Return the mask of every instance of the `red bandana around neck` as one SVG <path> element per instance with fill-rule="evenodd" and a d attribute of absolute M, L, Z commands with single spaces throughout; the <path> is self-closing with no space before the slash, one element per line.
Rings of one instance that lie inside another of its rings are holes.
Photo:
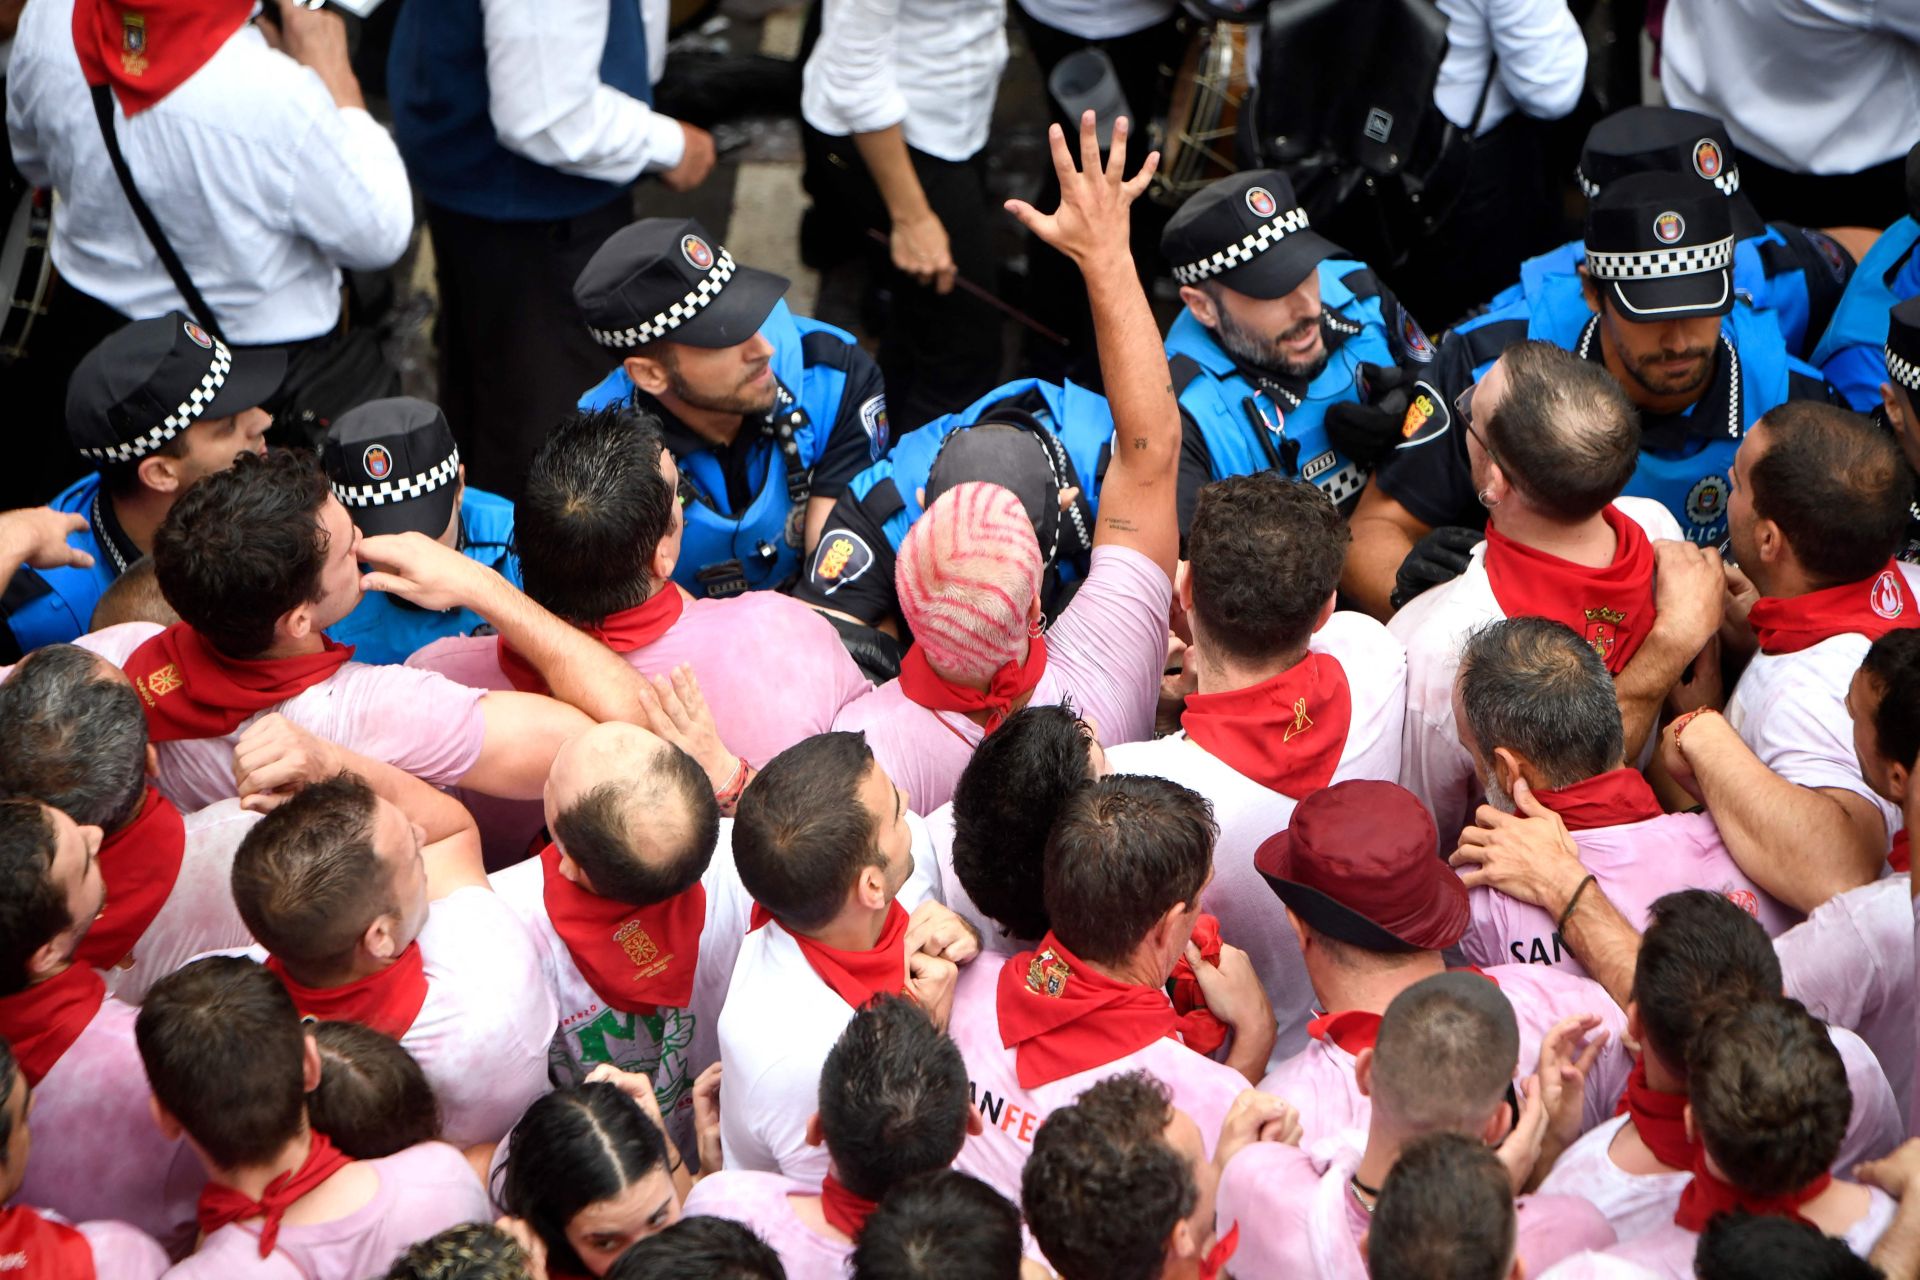
<path fill-rule="evenodd" d="M 1637 823 L 1661 816 L 1664 811 L 1651 787 L 1639 771 L 1630 767 L 1621 767 L 1560 789 L 1534 791 L 1535 797 L 1561 817 L 1570 832 Z"/>
<path fill-rule="evenodd" d="M 1890 867 L 1896 872 L 1909 872 L 1911 863 L 1910 842 L 1910 831 L 1904 828 L 1893 837 L 1888 859 Z"/>
<path fill-rule="evenodd" d="M 1837 635 L 1856 633 L 1875 641 L 1891 630 L 1920 625 L 1920 606 L 1897 562 L 1890 560 L 1885 568 L 1871 578 L 1792 597 L 1762 597 L 1754 603 L 1748 617 L 1762 653 L 1773 655 L 1797 652 Z"/>
<path fill-rule="evenodd" d="M 131 823 L 103 839 L 98 855 L 106 896 L 103 910 L 75 950 L 76 962 L 100 969 L 113 969 L 130 954 L 167 900 L 177 880 L 185 852 L 185 821 L 177 808 L 149 786 L 139 813 Z"/>
<path fill-rule="evenodd" d="M 1201 1054 L 1210 1056 L 1225 1042 L 1229 1029 L 1208 1007 L 1194 967 L 1183 953 L 1175 964 L 1170 982 L 1170 996 L 1179 1020 L 1179 1034 L 1184 1044 Z M 1218 968 L 1222 949 L 1218 918 L 1202 912 L 1197 918 L 1190 939 L 1200 951 L 1203 962 Z"/>
<path fill-rule="evenodd" d="M 74 42 L 86 83 L 91 87 L 109 84 L 128 118 L 157 104 L 207 62 L 251 18 L 254 0 L 75 0 L 72 23 Z"/>
<path fill-rule="evenodd" d="M 901 690 L 910 701 L 933 712 L 950 711 L 965 714 L 984 712 L 989 716 L 983 729 L 990 734 L 1013 712 L 1018 701 L 1034 692 L 1047 667 L 1047 647 L 1044 635 L 1030 637 L 1025 663 L 1009 661 L 997 670 L 985 691 L 949 681 L 933 669 L 919 645 L 910 645 L 901 663 L 899 678 Z"/>
<path fill-rule="evenodd" d="M 59 975 L 0 999 L 0 1032 L 11 1045 L 30 1086 L 37 1086 L 81 1035 L 108 996 L 102 975 L 83 963 L 75 962 Z"/>
<path fill-rule="evenodd" d="M 1106 977 L 1077 959 L 1048 931 L 1037 950 L 1020 953 L 1007 961 L 998 977 L 996 1004 L 1002 1045 L 1016 1051 L 1017 1079 L 1028 1090 L 1112 1062 L 1168 1036 L 1177 1037 L 1178 1020 L 1164 991 Z"/>
<path fill-rule="evenodd" d="M 690 889 L 662 902 L 641 908 L 602 897 L 575 884 L 559 873 L 560 851 L 550 843 L 540 855 L 544 881 L 544 901 L 551 924 L 587 983 L 608 1006 L 628 1014 L 652 1015 L 659 1006 L 686 1008 L 691 1001 L 706 910 L 706 888 L 697 881 Z"/>
<path fill-rule="evenodd" d="M 887 994 L 912 996 L 906 984 L 905 935 L 910 916 L 896 900 L 890 906 L 877 945 L 866 951 L 849 951 L 833 948 L 787 929 L 815 973 L 856 1011 L 876 996 Z M 775 918 L 756 902 L 750 917 L 750 931 L 759 928 Z"/>
<path fill-rule="evenodd" d="M 1643 1057 L 1635 1060 L 1625 1091 L 1616 1114 L 1629 1114 L 1637 1132 L 1651 1154 L 1664 1165 L 1677 1170 L 1691 1170 L 1694 1166 L 1698 1147 L 1686 1134 L 1684 1112 L 1688 1101 L 1686 1093 L 1670 1093 L 1653 1089 L 1648 1082 Z"/>
<path fill-rule="evenodd" d="M 1310 1038 L 1335 1045 L 1356 1059 L 1361 1050 L 1375 1047 L 1382 1018 L 1381 1014 L 1363 1010 L 1348 1010 L 1335 1013 L 1319 1013 L 1309 1021 L 1307 1029 Z M 1472 973 L 1498 986 L 1498 980 L 1477 966 L 1465 965 L 1448 971 Z"/>
<path fill-rule="evenodd" d="M 670 582 L 640 605 L 608 616 L 598 625 L 578 628 L 603 642 L 616 653 L 627 654 L 645 648 L 664 636 L 680 618 L 685 606 L 685 598 L 677 587 Z M 517 690 L 524 692 L 548 693 L 548 683 L 531 664 L 501 637 L 497 640 L 497 658 L 502 671 Z"/>
<path fill-rule="evenodd" d="M 264 1218 L 259 1237 L 259 1257 L 266 1258 L 273 1252 L 283 1216 L 289 1208 L 353 1160 L 334 1146 L 323 1132 L 309 1128 L 310 1148 L 302 1164 L 273 1178 L 257 1201 L 237 1189 L 209 1181 L 201 1192 L 198 1204 L 198 1224 L 204 1238 L 229 1224 Z"/>
<path fill-rule="evenodd" d="M 324 988 L 307 987 L 292 979 L 278 958 L 270 956 L 265 966 L 283 983 L 301 1016 L 326 1021 L 355 1022 L 399 1041 L 411 1027 L 424 1004 L 429 988 L 418 941 L 409 944 L 393 963 L 368 976 L 340 986 Z"/>
<path fill-rule="evenodd" d="M 1491 590 L 1505 617 L 1539 616 L 1563 622 L 1586 640 L 1613 674 L 1623 669 L 1651 630 L 1655 616 L 1654 572 L 1655 556 L 1650 538 L 1632 519 L 1610 504 L 1601 515 L 1617 537 L 1613 561 L 1603 569 L 1583 566 L 1524 545 L 1505 536 L 1491 523 L 1487 526 L 1485 564 Z"/>
<path fill-rule="evenodd" d="M 220 654 L 186 623 L 177 623 L 139 645 L 123 665 L 146 710 L 151 738 L 156 742 L 223 737 L 256 713 L 277 705 L 330 677 L 353 656 L 354 649 L 323 637 L 324 649 L 319 653 L 279 659 L 235 660 Z"/>
<path fill-rule="evenodd" d="M 1242 775 L 1284 795 L 1300 798 L 1328 786 L 1344 752 L 1351 721 L 1351 695 L 1347 675 L 1337 659 L 1329 655 L 1311 652 L 1295 666 L 1254 686 L 1222 693 L 1187 695 L 1181 724 L 1190 739 Z"/>
<path fill-rule="evenodd" d="M 9 1274 L 16 1273 L 30 1280 L 92 1280 L 97 1274 L 90 1241 L 74 1227 L 47 1219 L 31 1207 L 12 1205 L 0 1210 L 0 1259 L 6 1259 Z"/>
<path fill-rule="evenodd" d="M 1200 1262 L 1198 1274 L 1199 1280 L 1220 1280 L 1227 1275 L 1226 1267 L 1237 1251 L 1240 1229 L 1237 1220 L 1225 1234 L 1218 1237 L 1215 1244 Z"/>
<path fill-rule="evenodd" d="M 1704 1147 L 1696 1149 L 1692 1166 L 1693 1178 L 1682 1192 L 1673 1220 L 1678 1226 L 1696 1233 L 1701 1232 L 1716 1215 L 1738 1211 L 1758 1216 L 1777 1216 L 1812 1225 L 1798 1210 L 1824 1192 L 1832 1182 L 1831 1173 L 1823 1173 L 1813 1182 L 1795 1191 L 1776 1196 L 1752 1196 L 1708 1172 Z"/>
<path fill-rule="evenodd" d="M 831 1172 L 825 1176 L 821 1189 L 821 1210 L 826 1221 L 856 1243 L 868 1221 L 878 1207 L 877 1202 L 860 1197 L 845 1188 Z"/>

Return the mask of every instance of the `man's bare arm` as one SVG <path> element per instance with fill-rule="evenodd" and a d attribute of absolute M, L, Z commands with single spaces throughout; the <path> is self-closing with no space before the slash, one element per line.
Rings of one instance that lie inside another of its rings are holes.
<path fill-rule="evenodd" d="M 1349 520 L 1351 539 L 1339 586 L 1343 598 L 1383 623 L 1395 613 L 1391 601 L 1401 564 L 1417 542 L 1434 530 L 1400 503 L 1385 493 L 1376 480 L 1369 482 Z"/>
<path fill-rule="evenodd" d="M 1615 690 L 1621 713 L 1626 761 L 1635 761 L 1657 725 L 1665 700 L 1717 631 L 1723 615 L 1724 575 L 1719 551 L 1682 542 L 1656 542 L 1656 618 L 1652 629 L 1628 665 L 1615 676 Z M 1712 688 L 1706 703 L 1718 704 L 1718 673 L 1701 670 L 1694 676 L 1701 689 Z M 1717 663 L 1716 649 L 1709 656 Z"/>

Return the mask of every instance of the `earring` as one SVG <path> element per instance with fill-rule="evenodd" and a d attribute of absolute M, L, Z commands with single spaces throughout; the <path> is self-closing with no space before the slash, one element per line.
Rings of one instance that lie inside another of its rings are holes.
<path fill-rule="evenodd" d="M 1493 496 L 1490 490 L 1483 489 L 1476 495 L 1479 502 L 1485 507 L 1491 509 L 1496 505 L 1496 500 Z"/>
<path fill-rule="evenodd" d="M 1045 617 L 1043 613 L 1040 616 L 1030 621 L 1027 630 L 1028 639 L 1037 638 L 1043 635 L 1045 628 Z"/>

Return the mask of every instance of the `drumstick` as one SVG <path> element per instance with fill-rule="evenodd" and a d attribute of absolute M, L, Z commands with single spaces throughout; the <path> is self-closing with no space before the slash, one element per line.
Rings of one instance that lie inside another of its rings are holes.
<path fill-rule="evenodd" d="M 987 304 L 1051 342 L 1064 348 L 1072 346 L 1070 341 L 982 287 L 970 281 L 956 270 L 954 283 L 971 296 Z M 870 227 L 866 232 L 869 238 L 883 245 L 891 244 L 887 234 Z"/>

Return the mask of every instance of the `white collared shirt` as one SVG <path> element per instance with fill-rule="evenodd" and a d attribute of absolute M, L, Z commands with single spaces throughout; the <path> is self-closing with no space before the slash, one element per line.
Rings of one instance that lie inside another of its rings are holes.
<path fill-rule="evenodd" d="M 999 82 L 1008 58 L 1005 0 L 823 0 L 821 36 L 803 70 L 802 115 L 812 127 L 833 136 L 875 132 L 900 123 L 909 147 L 955 163 L 969 159 L 986 144 Z"/>
<path fill-rule="evenodd" d="M 1133 34 L 1168 18 L 1177 9 L 1174 0 L 1018 0 L 1021 9 L 1043 24 L 1090 41 L 1106 40 Z M 1151 104 L 1128 104 L 1136 116 L 1150 110 Z"/>
<path fill-rule="evenodd" d="M 1516 110 L 1538 119 L 1555 120 L 1566 116 L 1576 104 L 1584 85 L 1588 51 L 1583 34 L 1564 0 L 1436 0 L 1448 20 L 1448 47 L 1435 88 L 1435 104 L 1448 119 L 1463 129 L 1470 124 L 1488 75 L 1490 56 L 1498 54 L 1498 65 L 1477 132 L 1484 135 Z"/>
<path fill-rule="evenodd" d="M 338 108 L 318 74 L 269 47 L 258 28 L 249 23 L 233 34 L 209 60 L 156 105 L 128 119 L 116 104 L 116 132 L 134 180 L 230 343 L 265 344 L 308 340 L 334 330 L 340 315 L 341 269 L 383 270 L 404 253 L 412 228 L 412 195 L 403 163 L 389 134 L 364 110 Z M 73 43 L 73 0 L 37 0 L 22 13 L 7 82 L 8 122 L 14 161 L 29 182 L 57 192 L 51 256 L 63 277 L 77 289 L 136 319 L 187 309 L 137 220 L 111 164 Z"/>

